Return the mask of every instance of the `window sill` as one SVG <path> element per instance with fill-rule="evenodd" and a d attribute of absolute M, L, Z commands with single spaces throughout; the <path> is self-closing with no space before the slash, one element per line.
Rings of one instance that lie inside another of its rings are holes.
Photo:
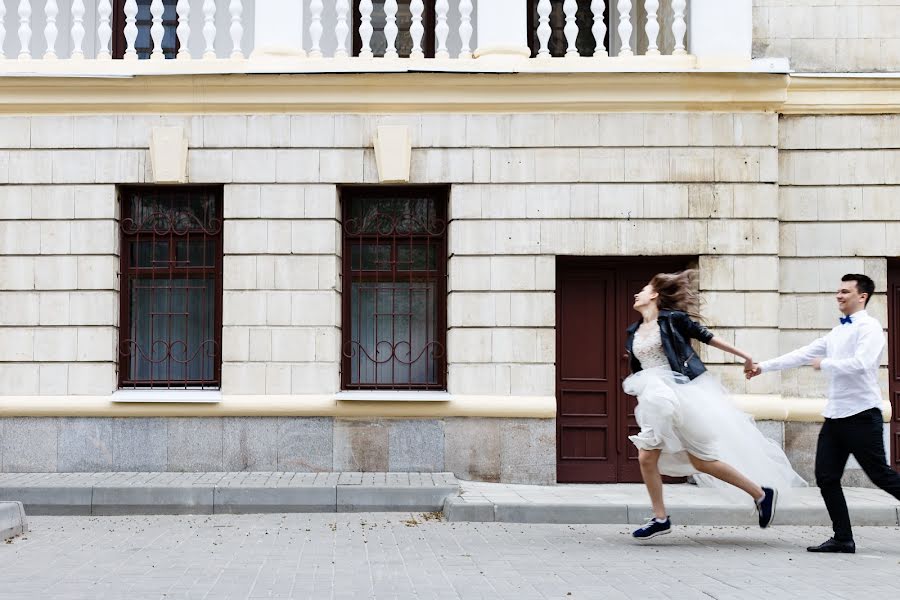
<path fill-rule="evenodd" d="M 112 402 L 117 403 L 219 403 L 222 399 L 222 394 L 220 390 L 187 389 L 183 390 L 139 390 L 130 390 L 117 390 L 112 395 Z"/>
<path fill-rule="evenodd" d="M 398 402 L 448 402 L 452 400 L 452 396 L 447 391 L 383 391 L 375 390 L 371 391 L 361 390 L 355 390 L 351 391 L 343 391 L 335 394 L 335 401 L 375 401 Z"/>

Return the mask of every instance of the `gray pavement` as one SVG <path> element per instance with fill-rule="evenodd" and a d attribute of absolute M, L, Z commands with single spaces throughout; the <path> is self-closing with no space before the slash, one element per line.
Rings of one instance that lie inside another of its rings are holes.
<path fill-rule="evenodd" d="M 781 527 L 766 530 L 740 527 L 679 527 L 671 534 L 642 545 L 630 540 L 630 526 L 484 523 L 448 523 L 430 514 L 328 514 L 90 517 L 31 517 L 31 532 L 0 546 L 0 600 L 45 599 L 152 599 L 339 598 L 533 599 L 702 599 L 863 598 L 884 599 L 896 597 L 900 571 L 900 528 L 856 528 L 858 555 L 812 555 L 803 548 L 828 536 L 825 528 Z"/>

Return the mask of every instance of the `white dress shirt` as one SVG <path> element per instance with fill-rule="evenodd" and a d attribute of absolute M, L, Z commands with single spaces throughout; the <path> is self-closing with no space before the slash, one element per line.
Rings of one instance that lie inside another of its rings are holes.
<path fill-rule="evenodd" d="M 828 401 L 822 414 L 827 418 L 842 418 L 854 415 L 874 407 L 881 408 L 883 399 L 878 380 L 878 371 L 885 344 L 884 334 L 881 324 L 864 310 L 851 314 L 852 323 L 838 324 L 826 335 L 805 346 L 759 365 L 763 372 L 787 369 L 807 365 L 815 358 L 822 358 L 821 369 L 829 378 Z"/>

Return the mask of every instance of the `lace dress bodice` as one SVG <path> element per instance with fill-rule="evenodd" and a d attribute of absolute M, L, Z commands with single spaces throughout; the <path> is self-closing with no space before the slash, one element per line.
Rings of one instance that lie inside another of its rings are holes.
<path fill-rule="evenodd" d="M 662 346 L 661 335 L 658 323 L 654 322 L 652 325 L 640 327 L 635 334 L 632 348 L 634 355 L 640 363 L 642 369 L 646 369 L 656 367 L 669 367 L 669 363 Z"/>

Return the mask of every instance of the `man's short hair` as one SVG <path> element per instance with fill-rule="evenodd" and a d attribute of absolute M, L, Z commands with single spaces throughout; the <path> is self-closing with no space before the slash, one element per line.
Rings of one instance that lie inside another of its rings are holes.
<path fill-rule="evenodd" d="M 842 282 L 855 281 L 858 293 L 867 295 L 865 305 L 867 305 L 875 290 L 875 283 L 871 278 L 863 274 L 845 274 L 842 278 Z"/>

